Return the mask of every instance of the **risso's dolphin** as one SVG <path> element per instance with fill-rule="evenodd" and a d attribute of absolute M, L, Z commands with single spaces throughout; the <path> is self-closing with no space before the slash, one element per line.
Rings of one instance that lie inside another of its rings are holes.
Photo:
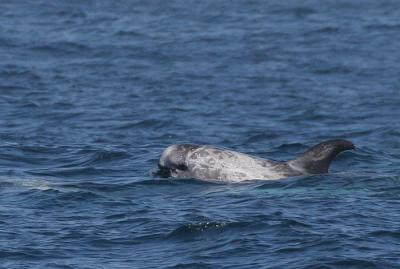
<path fill-rule="evenodd" d="M 271 180 L 297 176 L 327 173 L 331 162 L 340 152 L 347 150 L 354 149 L 353 143 L 345 140 L 329 140 L 316 145 L 297 158 L 284 162 L 269 160 L 229 150 L 207 145 L 181 144 L 172 145 L 165 149 L 159 161 L 160 175 L 165 177 L 184 178 L 193 178 L 203 180 L 211 180 L 237 182 L 248 180 Z"/>

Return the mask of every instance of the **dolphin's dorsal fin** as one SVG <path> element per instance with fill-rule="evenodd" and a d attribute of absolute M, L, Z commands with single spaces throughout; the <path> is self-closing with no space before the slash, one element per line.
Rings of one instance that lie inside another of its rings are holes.
<path fill-rule="evenodd" d="M 309 174 L 316 174 L 327 173 L 331 162 L 340 152 L 347 150 L 353 149 L 355 148 L 354 144 L 349 141 L 343 140 L 331 140 L 320 143 L 314 146 L 308 150 L 303 154 L 295 159 L 286 163 L 294 169 Z"/>

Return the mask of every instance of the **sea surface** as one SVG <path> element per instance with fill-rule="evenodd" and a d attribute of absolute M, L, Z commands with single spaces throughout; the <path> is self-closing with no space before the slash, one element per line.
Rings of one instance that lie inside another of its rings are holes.
<path fill-rule="evenodd" d="M 325 268 L 400 268 L 400 1 L 210 1 L 89 1 L 1 0 L 0 5 L 0 268 Z M 351 140 L 357 148 L 339 155 L 333 163 L 329 174 L 291 178 L 274 181 L 252 181 L 241 184 L 162 179 L 155 174 L 159 157 L 164 148 L 175 143 L 212 144 L 274 160 L 289 160 L 321 141 L 339 138 Z"/>

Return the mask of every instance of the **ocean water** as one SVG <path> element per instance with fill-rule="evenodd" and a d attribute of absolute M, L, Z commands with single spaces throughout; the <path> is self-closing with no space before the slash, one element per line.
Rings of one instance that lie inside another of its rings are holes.
<path fill-rule="evenodd" d="M 357 268 L 400 268 L 400 1 L 52 1 L 17 1 L 0 1 L 0 268 Z M 176 180 L 161 179 L 154 175 L 161 152 L 167 145 L 184 142 L 216 145 L 274 160 L 288 160 L 323 140 L 337 138 L 351 140 L 358 149 L 338 155 L 329 174 L 285 179 L 276 181 L 255 181 L 243 184 L 210 183 L 190 179 Z"/>

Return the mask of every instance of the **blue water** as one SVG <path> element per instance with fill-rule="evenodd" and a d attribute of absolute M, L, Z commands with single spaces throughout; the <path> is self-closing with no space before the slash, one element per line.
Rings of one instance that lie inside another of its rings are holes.
<path fill-rule="evenodd" d="M 0 268 L 369 268 L 400 268 L 400 21 L 400 1 L 130 1 L 5 1 L 0 1 Z M 317 142 L 341 137 L 356 143 L 357 150 L 339 155 L 332 165 L 330 174 L 242 184 L 220 184 L 188 180 L 164 180 L 154 176 L 160 154 L 169 144 L 186 142 L 217 145 L 275 160 L 289 160 Z"/>

